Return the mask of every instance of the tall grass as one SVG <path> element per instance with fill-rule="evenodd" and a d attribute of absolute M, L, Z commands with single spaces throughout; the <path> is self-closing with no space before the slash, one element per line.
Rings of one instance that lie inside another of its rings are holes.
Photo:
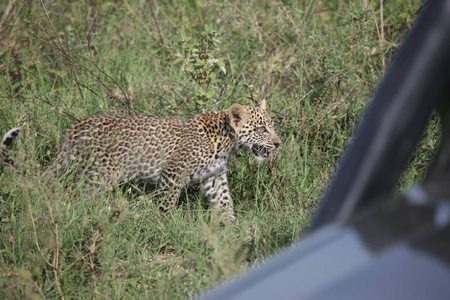
<path fill-rule="evenodd" d="M 358 119 L 403 36 L 416 17 L 419 1 L 301 1 L 156 1 L 12 1 L 0 4 L 3 15 L 0 30 L 0 133 L 4 134 L 12 127 L 19 126 L 23 129 L 11 152 L 16 164 L 15 170 L 3 167 L 0 176 L 0 292 L 1 298 L 142 298 L 167 299 L 192 298 L 203 290 L 263 260 L 278 249 L 300 238 L 308 227 L 323 190 L 330 179 Z M 190 117 L 202 110 L 224 109 L 234 103 L 255 103 L 266 98 L 283 145 L 276 159 L 266 164 L 258 164 L 244 152 L 233 159 L 229 176 L 231 192 L 235 199 L 238 223 L 218 228 L 210 224 L 207 206 L 195 186 L 184 193 L 186 200 L 170 214 L 162 214 L 152 202 L 152 191 L 139 192 L 145 188 L 132 185 L 100 195 L 76 182 L 43 179 L 38 170 L 50 160 L 58 147 L 60 136 L 73 121 L 89 115 L 108 112 Z M 182 40 L 189 36 L 193 47 L 201 43 L 202 33 L 215 33 L 219 42 L 208 54 L 223 61 L 227 74 L 218 72 L 207 87 L 196 82 L 186 69 L 187 59 L 193 54 Z M 420 178 L 435 144 L 437 128 L 435 121 L 429 128 L 422 145 L 402 181 L 404 187 Z M 206 97 L 200 88 L 214 91 Z"/>

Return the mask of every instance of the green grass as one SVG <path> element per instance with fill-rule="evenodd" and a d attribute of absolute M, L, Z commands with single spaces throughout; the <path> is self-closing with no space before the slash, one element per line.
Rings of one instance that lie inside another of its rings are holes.
<path fill-rule="evenodd" d="M 414 21 L 420 1 L 385 1 L 381 15 L 379 2 L 371 1 L 236 1 L 140 1 L 17 1 L 15 8 L 4 17 L 0 51 L 0 134 L 5 134 L 11 127 L 20 126 L 22 130 L 11 152 L 18 170 L 3 167 L 0 176 L 0 298 L 9 299 L 23 298 L 110 299 L 127 298 L 177 299 L 194 297 L 202 291 L 259 262 L 284 246 L 299 239 L 306 232 L 318 202 L 348 142 L 354 125 L 374 91 L 401 38 Z M 184 193 L 186 201 L 167 215 L 160 213 L 151 200 L 151 190 L 144 196 L 133 186 L 100 195 L 69 180 L 63 184 L 57 179 L 44 181 L 39 172 L 56 151 L 61 135 L 73 120 L 104 112 L 190 117 L 203 110 L 225 109 L 233 103 L 253 104 L 265 98 L 268 102 L 277 131 L 284 142 L 275 161 L 259 165 L 245 153 L 234 156 L 229 174 L 231 191 L 235 200 L 238 223 L 219 228 L 211 224 L 207 206 L 195 186 Z M 216 32 L 219 43 L 207 50 L 207 54 L 224 62 L 226 74 L 216 71 L 209 84 L 195 82 L 184 69 L 189 45 L 201 44 L 201 32 L 206 29 L 206 33 Z M 399 187 L 404 188 L 421 178 L 437 140 L 438 122 L 433 120 Z M 193 39 L 187 44 L 178 43 L 186 36 Z M 7 3 L 1 3 L 0 11 L 6 12 Z"/>

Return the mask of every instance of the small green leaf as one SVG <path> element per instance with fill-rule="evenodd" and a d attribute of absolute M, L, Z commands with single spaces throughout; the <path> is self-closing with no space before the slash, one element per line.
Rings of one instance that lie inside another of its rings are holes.
<path fill-rule="evenodd" d="M 183 30 L 185 29 L 181 30 L 180 35 L 181 40 L 186 41 L 187 37 L 186 32 Z"/>
<path fill-rule="evenodd" d="M 211 89 L 206 95 L 206 96 L 208 99 L 213 97 L 216 91 L 217 90 Z"/>

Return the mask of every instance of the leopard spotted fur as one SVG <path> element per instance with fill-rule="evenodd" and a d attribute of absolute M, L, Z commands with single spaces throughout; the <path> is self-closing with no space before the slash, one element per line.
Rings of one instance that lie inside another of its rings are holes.
<path fill-rule="evenodd" d="M 133 180 L 146 182 L 151 181 L 157 183 L 165 195 L 162 207 L 166 209 L 176 203 L 183 187 L 192 181 L 201 181 L 204 192 L 217 211 L 225 213 L 234 220 L 233 203 L 228 188 L 227 171 L 232 153 L 240 149 L 248 150 L 259 161 L 265 160 L 280 145 L 281 141 L 274 129 L 273 123 L 266 109 L 266 103 L 264 99 L 260 104 L 253 106 L 234 104 L 229 109 L 201 113 L 190 119 L 183 119 L 163 117 L 114 115 L 110 114 L 90 116 L 71 125 L 64 134 L 58 153 L 46 170 L 63 177 L 75 166 L 79 177 L 90 184 L 106 187 Z M 18 132 L 18 128 L 10 131 L 4 138 L 2 155 L 5 162 L 10 161 L 7 151 Z"/>

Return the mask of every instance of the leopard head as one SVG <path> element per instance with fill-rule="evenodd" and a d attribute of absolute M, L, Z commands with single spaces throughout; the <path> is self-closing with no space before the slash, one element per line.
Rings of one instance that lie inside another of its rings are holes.
<path fill-rule="evenodd" d="M 266 107 L 266 101 L 264 100 L 256 106 L 245 106 L 238 104 L 233 104 L 228 110 L 228 117 L 231 126 L 238 138 L 237 147 L 248 151 L 253 154 L 258 161 L 265 161 L 273 151 L 280 146 L 281 142 L 280 138 L 277 135 L 273 126 L 273 122 L 268 113 Z"/>

